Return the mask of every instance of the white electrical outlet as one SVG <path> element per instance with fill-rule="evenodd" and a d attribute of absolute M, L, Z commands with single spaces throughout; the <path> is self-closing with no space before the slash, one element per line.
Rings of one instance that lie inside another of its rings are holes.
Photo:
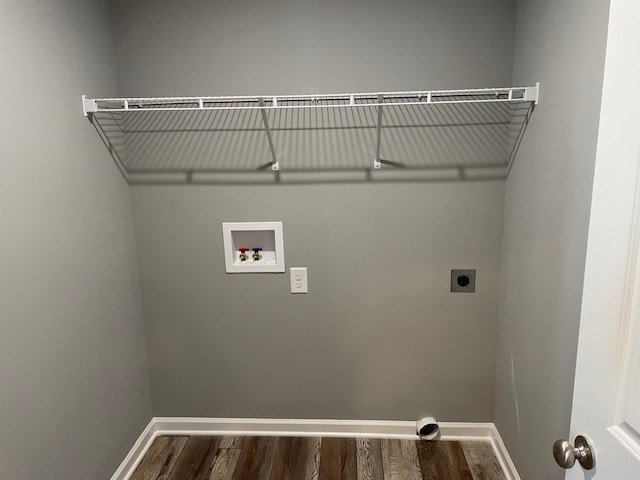
<path fill-rule="evenodd" d="M 290 273 L 291 293 L 296 294 L 304 294 L 308 293 L 307 267 L 290 267 Z"/>

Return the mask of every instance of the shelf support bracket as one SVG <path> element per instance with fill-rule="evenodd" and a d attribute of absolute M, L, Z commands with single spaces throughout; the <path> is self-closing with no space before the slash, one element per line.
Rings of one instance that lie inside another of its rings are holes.
<path fill-rule="evenodd" d="M 516 138 L 512 149 L 508 158 L 507 169 L 507 176 L 510 172 L 512 167 L 517 153 L 524 135 L 526 129 L 530 120 L 535 104 L 530 104 L 527 109 L 523 123 L 518 134 Z"/>
<path fill-rule="evenodd" d="M 82 101 L 83 113 L 85 117 L 87 117 L 89 113 L 93 113 L 97 112 L 97 104 L 95 100 L 93 99 L 88 99 L 86 95 L 82 95 Z"/>
<path fill-rule="evenodd" d="M 383 108 L 382 104 L 384 100 L 383 95 L 378 95 L 378 103 L 381 104 L 377 106 L 377 110 L 376 145 L 376 151 L 373 166 L 374 169 L 381 169 L 382 164 L 380 159 L 381 141 L 381 135 L 383 116 Z"/>
<path fill-rule="evenodd" d="M 263 98 L 258 100 L 263 123 L 269 146 L 272 158 L 271 169 L 274 171 L 279 171 L 279 166 L 277 156 L 277 154 L 273 140 L 271 130 L 269 126 L 268 117 L 266 108 Z"/>
<path fill-rule="evenodd" d="M 536 82 L 535 86 L 531 87 L 526 87 L 524 91 L 523 98 L 525 101 L 529 101 L 533 102 L 536 107 L 539 103 L 540 82 Z"/>

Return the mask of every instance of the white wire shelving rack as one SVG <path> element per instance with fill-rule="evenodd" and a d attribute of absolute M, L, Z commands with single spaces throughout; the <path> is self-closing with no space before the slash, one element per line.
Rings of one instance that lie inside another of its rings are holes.
<path fill-rule="evenodd" d="M 346 145 L 361 142 L 347 155 L 368 157 L 369 169 L 378 170 L 387 165 L 391 167 L 420 168 L 420 159 L 439 157 L 430 167 L 440 166 L 462 168 L 477 166 L 474 160 L 483 155 L 482 165 L 502 166 L 510 170 L 532 112 L 539 101 L 539 84 L 527 87 L 518 87 L 338 94 L 171 97 L 93 98 L 82 95 L 83 112 L 93 124 L 127 180 L 131 174 L 181 172 L 188 174 L 208 172 L 246 170 L 227 164 L 218 169 L 217 158 L 245 158 L 261 151 L 269 160 L 249 169 L 278 171 L 288 169 L 287 158 L 323 155 L 334 159 L 340 157 L 340 148 L 348 149 Z M 323 165 L 320 158 L 309 170 L 342 169 L 335 161 Z M 392 161 L 385 158 L 383 148 L 401 158 L 405 161 Z M 286 144 L 292 153 L 288 154 L 279 146 Z M 294 131 L 306 137 L 293 139 Z M 330 143 L 329 147 L 322 145 L 318 138 Z M 309 147 L 299 147 L 306 139 Z M 300 167 L 292 162 L 292 171 Z M 262 141 L 255 137 L 259 131 Z"/>

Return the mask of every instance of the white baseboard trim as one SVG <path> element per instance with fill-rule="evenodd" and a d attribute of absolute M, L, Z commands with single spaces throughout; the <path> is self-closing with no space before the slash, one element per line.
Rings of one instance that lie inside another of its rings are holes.
<path fill-rule="evenodd" d="M 111 480 L 123 480 L 128 479 L 135 470 L 139 463 L 146 453 L 157 435 L 155 418 L 152 418 L 141 434 L 135 442 L 133 446 L 125 458 L 111 478 Z"/>
<path fill-rule="evenodd" d="M 507 478 L 507 480 L 521 480 L 521 479 L 502 439 L 496 426 L 492 422 L 491 427 L 492 433 L 490 439 L 494 452 Z"/>
<path fill-rule="evenodd" d="M 156 437 L 162 435 L 242 435 L 352 437 L 416 439 L 415 422 L 401 421 L 284 419 L 210 418 L 173 417 L 154 417 L 137 440 L 129 453 L 110 480 L 128 480 Z M 489 441 L 508 480 L 520 480 L 497 429 L 493 423 L 439 422 L 441 436 L 440 440 L 470 440 Z"/>

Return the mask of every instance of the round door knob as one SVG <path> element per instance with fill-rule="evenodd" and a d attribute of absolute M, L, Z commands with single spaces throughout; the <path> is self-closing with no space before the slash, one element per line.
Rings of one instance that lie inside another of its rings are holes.
<path fill-rule="evenodd" d="M 557 439 L 553 446 L 553 452 L 554 458 L 557 464 L 561 467 L 567 469 L 572 467 L 575 463 L 576 459 L 576 455 L 575 450 L 567 440 Z"/>
<path fill-rule="evenodd" d="M 584 469 L 592 469 L 595 465 L 595 460 L 593 447 L 591 443 L 586 437 L 579 435 L 574 442 L 575 446 L 572 446 L 568 441 L 560 439 L 555 442 L 553 446 L 553 453 L 556 463 L 562 468 L 567 469 L 572 468 L 577 460 Z"/>

